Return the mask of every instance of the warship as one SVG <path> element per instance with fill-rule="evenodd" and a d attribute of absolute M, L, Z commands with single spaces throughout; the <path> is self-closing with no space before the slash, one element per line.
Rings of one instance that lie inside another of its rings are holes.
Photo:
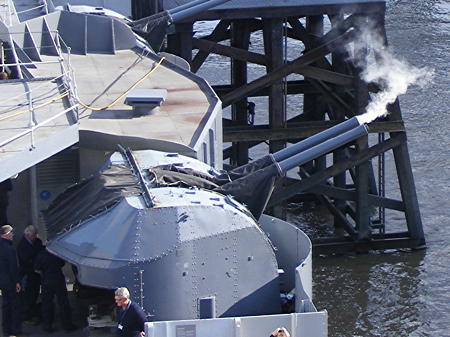
<path fill-rule="evenodd" d="M 148 316 L 146 336 L 220 336 L 269 335 L 276 327 L 286 326 L 293 336 L 327 336 L 327 312 L 315 309 L 312 297 L 312 245 L 305 233 L 288 222 L 263 214 L 277 180 L 290 170 L 367 134 L 367 127 L 356 117 L 280 151 L 227 172 L 223 170 L 222 145 L 222 104 L 206 80 L 190 72 L 188 64 L 178 56 L 158 52 L 171 24 L 226 2 L 222 0 L 197 1 L 136 21 L 109 8 L 69 4 L 63 1 L 25 2 L 3 0 L 0 27 L 2 70 L 8 77 L 1 81 L 2 109 L 0 113 L 0 154 L 2 161 L 1 181 L 12 181 L 8 214 L 15 223 L 34 223 L 47 241 L 47 249 L 71 264 L 76 290 L 90 294 L 91 308 L 98 308 L 99 313 L 91 313 L 89 324 L 95 325 L 97 316 L 106 317 L 114 299 L 108 292 L 125 285 Z"/>

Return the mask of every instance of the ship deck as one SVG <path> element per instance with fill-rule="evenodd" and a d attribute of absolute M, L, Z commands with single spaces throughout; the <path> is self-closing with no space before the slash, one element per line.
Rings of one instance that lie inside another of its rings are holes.
<path fill-rule="evenodd" d="M 196 146 L 205 124 L 213 118 L 219 106 L 217 98 L 206 82 L 200 81 L 187 71 L 176 69 L 166 60 L 158 67 L 156 58 L 148 58 L 132 50 L 122 50 L 112 54 L 70 55 L 70 64 L 73 71 L 78 99 L 82 103 L 78 110 L 79 125 L 70 120 L 67 114 L 60 114 L 70 106 L 67 97 L 61 98 L 66 90 L 61 81 L 61 69 L 55 56 L 41 55 L 42 62 L 37 63 L 35 68 L 27 68 L 35 79 L 31 80 L 12 80 L 0 81 L 0 143 L 17 138 L 0 148 L 0 159 L 10 159 L 18 165 L 24 160 L 18 159 L 17 154 L 24 155 L 24 150 L 33 150 L 35 143 L 44 144 L 49 150 L 55 142 L 68 147 L 79 140 L 81 145 L 88 148 L 115 151 L 118 143 L 138 149 L 163 147 L 169 143 L 173 144 L 170 151 L 183 151 L 187 153 Z M 124 103 L 127 91 L 148 73 L 155 67 L 154 71 L 135 88 L 142 89 L 167 89 L 167 98 L 155 114 L 135 115 L 132 107 Z M 52 120 L 34 130 L 31 137 L 28 90 L 32 93 L 35 119 L 36 125 L 52 117 Z M 5 178 L 21 171 L 14 164 L 11 169 L 5 172 Z M 52 153 L 60 152 L 60 146 L 52 152 L 48 150 L 43 152 Z M 65 130 L 70 130 L 70 137 L 64 136 Z M 83 104 L 94 109 L 82 108 Z M 45 160 L 45 156 L 36 160 Z"/>
<path fill-rule="evenodd" d="M 212 106 L 209 97 L 196 82 L 165 66 L 164 62 L 159 68 L 155 60 L 145 57 L 131 50 L 116 51 L 115 55 L 105 54 L 71 55 L 70 60 L 74 73 L 77 91 L 80 102 L 95 109 L 93 111 L 80 106 L 80 137 L 83 142 L 83 134 L 98 133 L 103 133 L 115 136 L 131 137 L 164 141 L 174 141 L 186 146 L 193 146 L 198 129 L 202 127 L 202 121 L 207 118 Z M 132 107 L 124 103 L 125 97 L 120 98 L 118 102 L 109 108 L 112 103 L 148 73 L 155 66 L 155 71 L 135 88 L 156 89 L 167 89 L 167 97 L 156 114 L 148 115 L 134 115 Z M 33 74 L 49 76 L 49 70 L 44 67 Z M 100 144 L 96 141 L 95 145 L 104 148 L 105 144 Z M 108 107 L 104 110 L 94 111 L 103 107 Z M 43 56 L 49 59 L 53 57 Z"/>
<path fill-rule="evenodd" d="M 70 332 L 66 332 L 60 327 L 61 323 L 60 323 L 58 307 L 55 308 L 55 318 L 53 326 L 56 330 L 50 336 L 67 337 L 110 337 L 117 336 L 113 328 L 89 328 L 84 317 L 86 308 L 76 304 L 75 292 L 69 291 L 69 301 L 71 302 L 72 316 L 73 321 L 78 328 L 75 330 Z M 42 326 L 39 321 L 38 324 L 31 324 L 23 323 L 22 326 L 23 333 L 27 336 L 38 337 L 48 337 L 50 334 L 42 329 Z M 0 326 L 2 322 L 1 305 L 0 307 Z M 2 300 L 2 296 L 0 296 L 0 304 Z"/>

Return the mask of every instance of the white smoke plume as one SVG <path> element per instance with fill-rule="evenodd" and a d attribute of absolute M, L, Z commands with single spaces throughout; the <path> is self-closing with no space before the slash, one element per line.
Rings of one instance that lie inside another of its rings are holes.
<path fill-rule="evenodd" d="M 365 59 L 359 65 L 362 69 L 362 79 L 367 83 L 380 83 L 381 91 L 375 94 L 371 94 L 371 100 L 367 107 L 366 113 L 357 117 L 361 123 L 369 123 L 379 117 L 383 117 L 388 114 L 387 105 L 395 102 L 398 96 L 405 93 L 410 85 L 416 84 L 422 87 L 431 82 L 433 75 L 433 71 L 427 68 L 417 68 L 395 57 L 389 49 L 383 44 L 383 40 L 374 32 L 378 31 L 369 27 L 364 29 L 354 45 L 354 50 L 355 54 L 368 47 L 371 51 L 366 53 Z"/>

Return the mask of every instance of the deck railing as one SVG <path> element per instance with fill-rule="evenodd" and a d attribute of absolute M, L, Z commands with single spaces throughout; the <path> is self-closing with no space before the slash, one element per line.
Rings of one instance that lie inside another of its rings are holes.
<path fill-rule="evenodd" d="M 25 90 L 19 94 L 9 97 L 3 98 L 0 107 L 0 123 L 7 125 L 6 121 L 16 120 L 25 114 L 28 114 L 28 125 L 25 129 L 20 127 L 20 132 L 13 136 L 6 139 L 0 140 L 0 151 L 7 145 L 28 135 L 31 135 L 30 149 L 35 148 L 35 132 L 60 117 L 69 113 L 73 115 L 73 123 L 78 123 L 77 102 L 75 84 L 73 80 L 73 71 L 70 61 L 70 49 L 60 37 L 57 31 L 51 32 L 58 50 L 58 55 L 55 60 L 47 61 L 20 62 L 17 56 L 18 52 L 15 47 L 15 43 L 9 43 L 14 47 L 9 49 L 14 57 L 15 62 L 11 63 L 2 63 L 0 66 L 0 71 L 7 69 L 16 69 L 19 75 L 17 79 L 7 80 L 0 81 L 0 85 L 5 85 L 17 83 L 22 83 Z M 60 73 L 54 76 L 35 78 L 24 78 L 22 69 L 26 67 L 38 67 L 51 65 L 54 64 L 56 71 Z M 58 112 L 52 116 L 42 121 L 37 122 L 36 114 L 40 109 L 44 109 L 53 104 L 64 99 L 64 110 Z M 49 83 L 57 83 L 57 85 L 49 88 L 49 93 L 56 93 L 50 97 L 46 96 L 43 98 L 36 94 L 44 87 Z M 41 82 L 43 83 L 36 86 L 30 87 L 30 83 Z M 2 53 L 4 56 L 5 52 L 2 46 Z M 61 46 L 64 46 L 65 53 L 63 52 Z"/>

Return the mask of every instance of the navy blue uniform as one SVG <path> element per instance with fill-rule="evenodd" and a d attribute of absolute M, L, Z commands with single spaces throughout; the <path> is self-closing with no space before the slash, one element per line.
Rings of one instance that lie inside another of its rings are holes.
<path fill-rule="evenodd" d="M 118 309 L 118 326 L 119 324 L 118 333 L 119 337 L 141 337 L 140 332 L 144 330 L 144 325 L 146 321 L 146 316 L 144 312 L 138 304 L 131 301 L 127 309 Z M 120 326 L 122 327 L 120 330 Z"/>
<path fill-rule="evenodd" d="M 27 321 L 34 316 L 38 316 L 37 301 L 41 283 L 41 278 L 39 274 L 35 272 L 34 267 L 37 255 L 45 248 L 39 238 L 37 238 L 32 241 L 28 240 L 25 236 L 23 236 L 17 247 L 17 252 L 19 263 L 20 273 L 22 280 L 22 286 L 24 297 L 24 316 Z"/>
<path fill-rule="evenodd" d="M 0 288 L 2 292 L 2 315 L 3 331 L 5 335 L 16 335 L 21 334 L 21 308 L 19 295 L 16 291 L 16 285 L 20 280 L 16 253 L 11 241 L 0 237 Z"/>
<path fill-rule="evenodd" d="M 52 325 L 54 318 L 53 298 L 56 296 L 60 312 L 59 311 L 64 329 L 70 329 L 72 326 L 71 313 L 65 279 L 62 269 L 65 263 L 63 260 L 45 250 L 44 250 L 38 254 L 35 264 L 35 270 L 42 272 L 42 316 L 45 329 L 49 330 L 52 329 Z"/>
<path fill-rule="evenodd" d="M 0 225 L 4 225 L 4 224 L 8 223 L 7 217 L 8 197 L 8 192 L 12 190 L 12 184 L 10 179 L 8 179 L 0 183 Z"/>

